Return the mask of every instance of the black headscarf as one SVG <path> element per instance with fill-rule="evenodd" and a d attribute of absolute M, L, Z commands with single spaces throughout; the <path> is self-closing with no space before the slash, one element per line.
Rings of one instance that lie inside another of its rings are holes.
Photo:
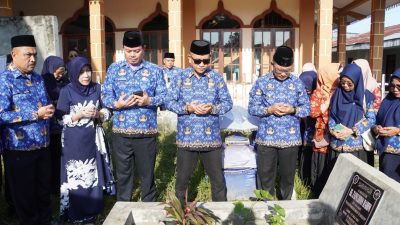
<path fill-rule="evenodd" d="M 75 57 L 70 61 L 69 65 L 68 69 L 69 69 L 68 73 L 71 83 L 72 88 L 78 93 L 83 96 L 88 96 L 95 92 L 96 90 L 96 85 L 95 83 L 91 81 L 88 86 L 83 85 L 79 82 L 79 78 L 82 68 L 86 65 L 88 65 L 91 69 L 91 65 L 88 59 L 84 57 Z"/>

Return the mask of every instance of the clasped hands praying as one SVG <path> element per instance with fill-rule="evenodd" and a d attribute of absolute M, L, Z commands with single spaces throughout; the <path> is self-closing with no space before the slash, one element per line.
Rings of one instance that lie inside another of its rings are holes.
<path fill-rule="evenodd" d="M 281 116 L 287 115 L 289 114 L 293 114 L 296 112 L 296 108 L 290 105 L 282 103 L 277 103 L 273 105 L 265 108 L 265 112 L 270 115 Z"/>

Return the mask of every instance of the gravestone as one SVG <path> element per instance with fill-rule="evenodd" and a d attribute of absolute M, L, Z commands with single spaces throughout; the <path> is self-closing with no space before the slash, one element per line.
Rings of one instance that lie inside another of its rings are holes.
<path fill-rule="evenodd" d="M 255 219 L 251 224 L 263 225 L 267 224 L 265 217 L 274 204 L 278 204 L 286 210 L 285 225 L 301 225 L 309 224 L 316 225 L 347 224 L 394 225 L 400 224 L 400 207 L 397 206 L 400 199 L 400 184 L 385 175 L 357 158 L 350 154 L 341 154 L 338 159 L 325 187 L 318 199 L 312 200 L 300 200 L 278 201 L 258 202 L 244 201 L 244 206 L 250 210 Z M 107 217 L 103 225 L 150 225 L 158 224 L 162 225 L 165 218 L 165 212 L 162 204 L 158 203 L 130 202 L 117 202 Z M 233 202 L 209 202 L 197 204 L 214 212 L 221 220 L 218 224 L 244 224 L 235 217 Z"/>
<path fill-rule="evenodd" d="M 326 224 L 360 224 L 381 225 L 400 224 L 400 207 L 397 206 L 400 199 L 400 184 L 374 168 L 363 162 L 351 154 L 341 154 L 337 161 L 333 170 L 329 177 L 328 181 L 319 198 L 320 202 L 328 211 L 326 219 Z"/>

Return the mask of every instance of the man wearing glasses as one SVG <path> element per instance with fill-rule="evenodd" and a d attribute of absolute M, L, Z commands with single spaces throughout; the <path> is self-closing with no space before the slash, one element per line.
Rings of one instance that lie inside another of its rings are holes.
<path fill-rule="evenodd" d="M 168 110 L 175 112 L 178 116 L 178 122 L 177 126 L 178 130 L 176 141 L 178 149 L 177 156 L 177 170 L 175 191 L 178 198 L 181 202 L 185 202 L 185 195 L 191 175 L 196 168 L 199 156 L 211 181 L 212 201 L 226 201 L 226 189 L 222 167 L 221 150 L 222 142 L 220 134 L 219 116 L 229 111 L 232 107 L 232 100 L 222 76 L 209 67 L 210 61 L 210 43 L 202 40 L 195 40 L 191 43 L 190 52 L 188 58 L 190 66 L 181 73 L 171 84 L 169 95 L 166 104 Z"/>
<path fill-rule="evenodd" d="M 301 80 L 291 73 L 293 61 L 293 52 L 291 48 L 285 46 L 281 46 L 277 48 L 273 58 L 273 71 L 261 77 L 256 81 L 251 90 L 249 100 L 249 114 L 260 117 L 260 122 L 256 138 L 258 155 L 257 162 L 257 171 L 260 181 L 261 188 L 268 191 L 275 196 L 275 183 L 277 172 L 280 177 L 280 191 L 282 196 L 277 196 L 283 200 L 287 200 L 291 199 L 294 183 L 294 178 L 299 147 L 302 143 L 300 132 L 300 119 L 309 115 L 310 111 L 310 105 L 308 96 Z"/>

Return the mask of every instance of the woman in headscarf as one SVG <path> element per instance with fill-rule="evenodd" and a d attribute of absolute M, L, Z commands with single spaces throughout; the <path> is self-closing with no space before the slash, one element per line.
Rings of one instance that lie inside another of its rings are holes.
<path fill-rule="evenodd" d="M 362 160 L 362 161 L 367 162 L 367 153 L 363 146 L 363 137 L 360 135 L 375 125 L 376 113 L 376 108 L 374 108 L 373 103 L 375 98 L 371 92 L 365 89 L 362 75 L 361 68 L 355 64 L 350 64 L 345 66 L 340 76 L 339 88 L 337 88 L 331 100 L 329 117 L 330 143 L 331 152 L 329 151 L 332 169 L 340 153 L 350 153 Z"/>
<path fill-rule="evenodd" d="M 62 220 L 74 223 L 93 224 L 98 214 L 102 211 L 104 206 L 103 197 L 103 190 L 111 191 L 113 182 L 109 158 L 104 137 L 104 132 L 101 127 L 101 123 L 110 118 L 110 113 L 103 105 L 100 98 L 101 92 L 100 84 L 92 82 L 92 71 L 90 63 L 86 58 L 80 57 L 76 57 L 70 62 L 69 73 L 71 83 L 64 87 L 61 91 L 57 106 L 57 116 L 62 117 L 64 126 L 63 133 L 63 146 L 61 160 L 60 216 Z"/>
<path fill-rule="evenodd" d="M 299 156 L 300 162 L 300 177 L 306 184 L 310 184 L 311 172 L 311 164 L 312 148 L 313 144 L 312 139 L 314 134 L 315 126 L 315 120 L 309 116 L 301 120 L 301 130 L 303 141 L 303 145 L 299 152 L 300 158 Z M 313 92 L 316 88 L 317 84 L 317 74 L 314 65 L 311 63 L 306 63 L 303 67 L 303 71 L 299 77 L 302 81 L 309 97 L 310 97 Z"/>
<path fill-rule="evenodd" d="M 400 67 L 392 75 L 389 86 L 389 93 L 382 102 L 379 110 L 377 116 L 376 126 L 373 127 L 373 131 L 378 137 L 375 146 L 380 155 L 380 171 L 381 171 L 398 182 L 400 182 L 400 170 L 399 172 L 400 164 Z"/>
<path fill-rule="evenodd" d="M 311 71 L 317 72 L 317 71 L 313 63 L 309 62 L 307 63 L 305 63 L 302 68 L 302 72 Z"/>
<path fill-rule="evenodd" d="M 363 77 L 364 84 L 364 88 L 372 93 L 375 97 L 374 103 L 374 107 L 378 110 L 380 106 L 382 100 L 381 95 L 381 91 L 379 83 L 376 80 L 372 75 L 372 74 L 368 61 L 364 59 L 358 59 L 353 61 L 354 64 L 358 65 L 361 69 Z"/>
<path fill-rule="evenodd" d="M 310 116 L 316 120 L 315 125 L 315 131 L 313 135 L 313 144 L 311 166 L 311 185 L 314 197 L 318 198 L 326 182 L 327 178 L 328 147 L 329 143 L 328 133 L 329 109 L 331 98 L 337 88 L 339 77 L 339 63 L 332 63 L 319 68 L 317 79 L 317 86 L 311 97 L 310 103 L 311 105 L 311 111 Z"/>
<path fill-rule="evenodd" d="M 377 111 L 379 109 L 381 102 L 381 90 L 379 84 L 376 80 L 372 75 L 372 74 L 368 61 L 364 59 L 358 59 L 353 61 L 354 64 L 358 65 L 361 69 L 363 77 L 364 85 L 365 89 L 370 91 L 375 97 L 374 103 L 374 107 Z M 367 154 L 367 162 L 372 166 L 374 166 L 374 151 L 368 151 Z"/>
<path fill-rule="evenodd" d="M 60 91 L 63 87 L 69 83 L 69 80 L 65 77 L 66 71 L 64 63 L 62 58 L 55 56 L 50 56 L 45 59 L 43 66 L 42 72 L 42 76 L 44 80 L 44 84 L 48 95 L 53 105 L 56 107 L 59 96 Z M 60 165 L 61 143 L 61 136 L 62 126 L 56 117 L 52 117 L 50 121 L 50 141 L 49 148 L 51 151 L 51 156 L 52 166 L 51 170 L 52 192 L 55 194 L 59 194 L 60 186 Z"/>

